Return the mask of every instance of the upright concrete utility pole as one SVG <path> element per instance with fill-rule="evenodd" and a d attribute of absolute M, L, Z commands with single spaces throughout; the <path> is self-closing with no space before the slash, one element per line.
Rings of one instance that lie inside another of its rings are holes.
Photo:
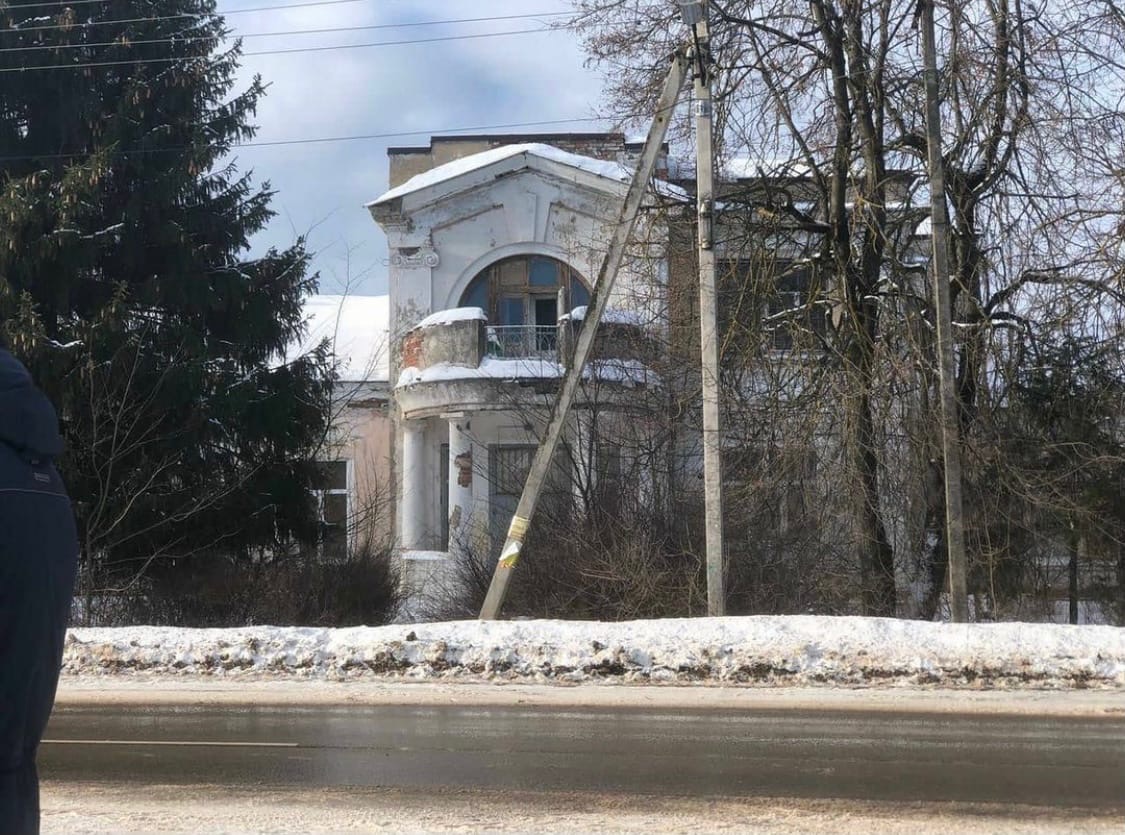
<path fill-rule="evenodd" d="M 955 387 L 950 290 L 949 225 L 945 192 L 934 14 L 934 0 L 920 0 L 923 62 L 926 100 L 926 124 L 931 202 L 933 283 L 935 290 L 937 345 L 939 364 L 946 509 L 946 536 L 950 590 L 951 618 L 954 623 L 968 622 L 966 551 L 964 538 L 962 482 L 957 405 Z"/>
<path fill-rule="evenodd" d="M 518 562 L 528 528 L 566 425 L 566 421 L 592 349 L 597 329 L 607 304 L 665 138 L 672 112 L 687 75 L 687 63 L 683 54 L 677 53 L 673 59 L 641 157 L 630 184 L 604 260 L 595 283 L 584 322 L 579 331 L 572 360 L 561 385 L 545 435 L 536 452 L 480 615 L 482 621 L 499 617 L 513 570 Z"/>
<path fill-rule="evenodd" d="M 708 616 L 725 615 L 725 576 L 723 518 L 723 491 L 721 458 L 720 357 L 717 316 L 717 294 L 716 263 L 713 245 L 714 221 L 714 169 L 710 39 L 707 0 L 680 2 L 681 15 L 693 34 L 694 111 L 696 132 L 697 188 L 697 222 L 700 313 L 706 556 Z"/>

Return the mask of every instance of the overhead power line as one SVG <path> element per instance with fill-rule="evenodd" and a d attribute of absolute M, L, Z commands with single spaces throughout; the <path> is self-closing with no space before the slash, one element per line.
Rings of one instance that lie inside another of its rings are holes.
<path fill-rule="evenodd" d="M 56 24 L 27 27 L 16 27 L 0 28 L 0 34 L 20 34 L 53 30 L 69 30 L 86 29 L 94 27 L 121 24 L 144 23 L 185 19 L 202 20 L 209 16 L 195 14 L 177 14 L 162 16 L 151 16 L 122 19 L 112 19 L 88 21 L 64 24 Z M 257 11 L 262 11 L 279 8 L 297 8 L 301 6 L 283 6 L 281 7 L 264 7 Z M 310 3 L 309 5 L 321 5 L 318 3 Z M 347 2 L 356 2 L 356 0 L 347 0 Z"/>
<path fill-rule="evenodd" d="M 184 13 L 162 16 L 153 15 L 134 18 L 91 21 L 76 21 L 72 23 L 55 24 L 26 27 L 20 26 L 10 26 L 0 32 L 15 33 L 23 33 L 63 29 L 74 29 L 115 24 L 121 24 L 183 19 L 206 19 L 214 17 L 224 17 L 234 14 L 239 14 L 302 8 L 340 5 L 354 3 L 361 0 L 311 0 L 307 2 L 281 5 L 274 5 L 232 10 L 221 13 Z M 58 5 L 68 6 L 72 3 L 62 3 Z"/>
<path fill-rule="evenodd" d="M 309 0 L 308 2 L 243 9 L 235 9 L 222 12 L 187 14 L 183 16 L 208 17 L 213 15 L 219 16 L 289 8 L 299 8 L 338 5 L 360 2 L 360 0 Z M 37 2 L 33 4 L 35 9 L 79 6 L 105 2 L 105 0 L 52 0 L 52 2 Z M 13 11 L 24 7 L 8 7 L 6 11 Z"/>
<path fill-rule="evenodd" d="M 551 17 L 569 15 L 571 12 L 542 12 L 511 15 L 367 25 L 258 33 L 233 33 L 234 37 L 246 38 L 284 36 L 409 28 Z M 198 19 L 202 16 L 191 14 L 176 15 L 110 20 L 91 21 L 78 24 L 69 24 L 21 28 L 0 29 L 0 34 L 19 34 L 46 30 L 75 29 L 114 24 L 146 23 L 190 18 Z M 50 44 L 2 48 L 0 52 L 12 52 L 72 48 L 102 47 L 116 45 L 117 41 L 98 43 Z M 180 42 L 210 39 L 206 37 L 183 36 L 157 39 L 128 41 L 129 45 Z M 294 8 L 294 6 L 264 7 L 267 8 Z M 346 0 L 353 3 L 358 0 Z"/>
<path fill-rule="evenodd" d="M 247 33 L 231 33 L 237 39 L 341 33 L 346 32 L 380 30 L 502 21 L 568 15 L 570 12 L 545 12 L 538 14 L 524 14 L 403 23 L 381 24 L 271 32 Z M 134 46 L 173 43 L 184 43 L 213 40 L 214 36 L 171 36 L 162 38 L 119 41 L 109 41 L 94 43 L 52 44 L 0 48 L 0 53 L 6 53 L 51 50 L 93 48 L 117 46 Z"/>
<path fill-rule="evenodd" d="M 553 125 L 574 124 L 592 121 L 591 117 L 575 118 L 448 128 L 439 129 L 306 138 L 239 143 L 232 143 L 231 152 L 245 148 L 285 146 L 382 139 L 392 139 L 416 136 L 429 136 L 519 128 L 542 127 Z M 59 153 L 55 154 L 39 154 L 0 156 L 0 163 L 33 160 L 48 160 L 87 157 L 90 153 Z M 157 148 L 121 149 L 111 151 L 109 156 L 126 156 L 136 154 L 168 153 L 190 149 L 196 146 L 180 145 Z"/>
<path fill-rule="evenodd" d="M 550 32 L 555 30 L 544 27 L 532 29 L 444 36 L 434 38 L 311 47 L 304 47 L 246 52 L 242 53 L 242 57 L 246 57 L 291 54 L 433 43 Z M 132 66 L 144 64 L 157 64 L 178 63 L 212 58 L 211 54 L 94 62 L 71 63 L 0 68 L 0 73 L 6 74 L 30 72 L 44 70 L 95 68 L 119 66 Z"/>

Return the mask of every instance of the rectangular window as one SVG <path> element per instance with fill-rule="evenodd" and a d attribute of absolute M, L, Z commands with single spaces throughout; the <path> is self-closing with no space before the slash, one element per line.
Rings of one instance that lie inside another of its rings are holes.
<path fill-rule="evenodd" d="M 815 481 L 818 464 L 815 448 L 791 449 L 785 452 L 767 443 L 750 441 L 724 449 L 722 463 L 724 481 L 730 488 L 753 500 L 757 513 L 779 534 L 797 531 L 806 520 L 810 509 L 809 500 L 815 496 Z"/>
<path fill-rule="evenodd" d="M 441 539 L 442 550 L 449 551 L 450 528 L 449 523 L 450 508 L 449 503 L 450 453 L 450 447 L 448 443 L 440 445 L 439 481 L 437 488 L 439 498 Z"/>
<path fill-rule="evenodd" d="M 607 440 L 602 440 L 597 444 L 596 461 L 596 501 L 612 514 L 620 511 L 626 491 L 623 475 L 621 448 L 618 444 Z"/>
<path fill-rule="evenodd" d="M 323 462 L 318 465 L 318 475 L 316 481 L 316 489 L 330 491 L 347 491 L 347 475 L 348 461 L 334 461 L 332 462 Z"/>
<path fill-rule="evenodd" d="M 490 526 L 494 547 L 499 548 L 506 537 L 508 527 L 524 488 L 537 448 L 529 445 L 491 445 L 489 450 Z M 540 520 L 550 519 L 557 522 L 565 516 L 572 501 L 571 487 L 572 483 L 569 462 L 560 452 L 556 457 L 544 488 L 537 515 Z"/>
<path fill-rule="evenodd" d="M 490 479 L 493 495 L 519 498 L 522 493 L 536 448 L 531 446 L 498 446 L 490 448 Z"/>
<path fill-rule="evenodd" d="M 535 447 L 491 445 L 489 450 L 490 528 L 493 550 L 500 548 L 505 540 L 508 528 L 523 490 L 535 451 Z"/>
<path fill-rule="evenodd" d="M 525 324 L 526 314 L 525 310 L 526 306 L 526 298 L 522 296 L 503 296 L 500 302 L 500 320 L 499 324 L 503 326 L 513 326 Z"/>
<path fill-rule="evenodd" d="M 520 258 L 514 258 L 501 261 L 493 267 L 494 279 L 500 289 L 508 291 L 521 291 L 526 289 L 528 281 L 528 269 L 527 260 Z"/>
<path fill-rule="evenodd" d="M 745 344 L 758 327 L 763 327 L 767 347 L 783 352 L 798 347 L 815 347 L 827 331 L 827 319 L 822 290 L 815 280 L 814 272 L 807 262 L 784 262 L 760 263 L 748 260 L 723 261 L 718 264 L 720 328 L 727 343 L 733 346 Z"/>
<path fill-rule="evenodd" d="M 529 276 L 529 285 L 556 288 L 559 283 L 559 272 L 557 263 L 551 260 L 543 258 L 533 258 L 530 263 Z"/>
<path fill-rule="evenodd" d="M 318 463 L 312 487 L 319 529 L 318 548 L 323 559 L 346 559 L 348 547 L 348 526 L 350 515 L 350 497 L 348 485 L 348 462 L 342 460 Z"/>
<path fill-rule="evenodd" d="M 557 298 L 553 296 L 534 297 L 534 315 L 535 319 L 534 342 L 534 348 L 537 353 L 551 352 L 555 350 L 557 341 L 558 315 Z"/>
<path fill-rule="evenodd" d="M 718 323 L 721 344 L 725 351 L 738 355 L 752 348 L 759 337 L 762 292 L 755 284 L 755 277 L 750 260 L 724 260 L 717 263 Z M 696 317 L 698 317 L 697 299 L 692 298 L 690 303 Z"/>
<path fill-rule="evenodd" d="M 776 350 L 791 350 L 795 345 L 810 346 L 815 344 L 812 335 L 823 337 L 827 332 L 826 308 L 817 297 L 817 289 L 814 285 L 812 272 L 808 265 L 779 264 L 772 294 L 767 305 L 769 317 L 779 317 L 771 322 L 770 345 Z"/>

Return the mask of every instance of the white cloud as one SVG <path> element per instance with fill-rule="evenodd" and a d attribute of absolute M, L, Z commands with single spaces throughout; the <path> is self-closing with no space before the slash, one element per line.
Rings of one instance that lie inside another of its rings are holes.
<path fill-rule="evenodd" d="M 339 290 L 350 270 L 353 291 L 360 272 L 368 276 L 357 284 L 361 292 L 385 292 L 385 241 L 362 205 L 387 187 L 387 146 L 427 144 L 429 133 L 485 125 L 592 117 L 601 91 L 601 78 L 583 67 L 583 57 L 574 36 L 564 30 L 545 33 L 422 44 L 269 55 L 249 55 L 243 60 L 242 77 L 246 83 L 257 72 L 270 87 L 257 115 L 258 142 L 418 131 L 418 135 L 358 141 L 244 148 L 237 152 L 240 164 L 274 186 L 279 217 L 256 241 L 257 247 L 288 245 L 296 234 L 308 232 L 325 291 Z M 566 0 L 491 0 L 487 5 L 436 1 L 423 8 L 394 0 L 359 0 L 341 5 L 230 15 L 227 20 L 235 35 L 517 14 L 568 9 Z M 301 47 L 332 46 L 437 37 L 444 35 L 536 28 L 534 19 L 244 39 L 246 53 Z M 532 131 L 603 129 L 609 126 L 592 118 L 586 123 L 526 129 Z M 224 11 L 261 6 L 261 0 L 227 0 Z"/>

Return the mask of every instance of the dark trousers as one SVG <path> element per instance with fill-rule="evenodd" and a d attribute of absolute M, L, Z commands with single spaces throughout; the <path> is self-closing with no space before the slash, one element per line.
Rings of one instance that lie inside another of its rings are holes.
<path fill-rule="evenodd" d="M 35 756 L 54 702 L 75 577 L 78 549 L 74 516 L 63 486 L 53 467 L 30 462 L 0 442 L 0 835 L 39 832 L 39 795 Z"/>

